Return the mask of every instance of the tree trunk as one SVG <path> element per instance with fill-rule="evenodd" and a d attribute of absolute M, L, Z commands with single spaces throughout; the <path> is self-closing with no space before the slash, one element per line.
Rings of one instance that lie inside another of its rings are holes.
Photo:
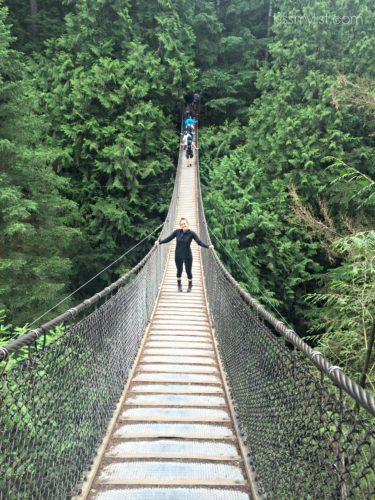
<path fill-rule="evenodd" d="M 33 41 L 36 41 L 37 35 L 36 21 L 36 17 L 38 13 L 38 9 L 37 0 L 30 0 L 30 4 L 31 24 L 31 30 Z"/>
<path fill-rule="evenodd" d="M 220 14 L 221 1 L 220 0 L 216 0 L 216 10 L 218 18 L 219 18 Z"/>
<path fill-rule="evenodd" d="M 267 31 L 266 38 L 268 39 L 270 38 L 272 22 L 273 10 L 273 0 L 269 0 L 268 18 L 267 25 Z M 269 52 L 268 54 L 268 49 L 266 49 L 265 56 L 265 62 L 268 62 Z"/>
<path fill-rule="evenodd" d="M 33 17 L 37 15 L 38 11 L 37 0 L 30 0 L 30 8 L 31 16 Z"/>

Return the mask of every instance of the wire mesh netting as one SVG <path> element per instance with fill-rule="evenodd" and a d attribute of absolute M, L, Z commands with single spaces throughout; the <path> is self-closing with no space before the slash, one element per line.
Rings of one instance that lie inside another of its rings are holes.
<path fill-rule="evenodd" d="M 1 409 L 2 422 L 6 429 L 3 433 L 1 458 L 3 474 L 0 480 L 2 497 L 7 498 L 60 498 L 59 492 L 68 491 L 77 483 L 77 474 L 92 456 L 108 423 L 124 385 L 147 321 L 147 311 L 142 305 L 144 298 L 140 291 L 145 277 L 140 273 L 127 289 L 123 289 L 87 317 L 70 327 L 46 349 L 34 355 L 3 376 L 3 403 Z M 139 303 L 143 314 L 138 316 L 131 313 Z"/>
<path fill-rule="evenodd" d="M 153 309 L 163 274 L 168 250 L 166 246 L 162 246 L 157 250 L 153 248 L 138 266 L 127 275 L 121 284 L 108 294 L 104 289 L 100 301 L 83 303 L 83 313 L 76 319 L 67 319 L 54 329 L 45 328 L 39 339 L 32 342 L 25 339 L 24 346 L 16 349 L 0 363 L 1 384 L 0 429 L 0 499 L 14 500 L 23 499 L 61 499 L 70 498 L 79 492 L 80 485 L 95 456 L 123 390 Z M 173 228 L 178 194 L 178 172 L 169 212 L 161 234 L 169 234 Z"/>
<path fill-rule="evenodd" d="M 214 255 L 202 251 L 206 287 L 211 315 L 221 357 L 244 439 L 250 451 L 250 462 L 256 474 L 258 492 L 266 494 L 267 498 L 280 500 L 293 498 L 314 499 L 375 498 L 375 447 L 374 418 L 362 408 L 359 412 L 355 410 L 355 401 L 343 396 L 340 390 L 327 380 L 301 351 L 291 349 L 286 341 L 246 299 L 246 295 Z M 200 199 L 200 231 L 204 240 L 210 241 L 202 204 Z"/>
<path fill-rule="evenodd" d="M 157 252 L 153 250 L 119 285 L 100 294 L 100 300 L 84 304 L 80 316 L 68 315 L 55 329 L 45 328 L 39 339 L 13 350 L 1 363 L 0 450 L 0 498 L 9 500 L 24 499 L 57 499 L 70 498 L 76 494 L 102 440 L 128 377 L 158 293 L 167 255 L 167 247 L 162 245 Z M 221 356 L 245 441 L 251 451 L 251 462 L 256 472 L 258 491 L 271 499 L 370 498 L 375 494 L 375 450 L 373 420 L 365 409 L 355 410 L 353 401 L 343 395 L 300 350 L 292 350 L 269 322 L 270 315 L 265 315 L 249 301 L 212 252 L 202 252 L 208 300 Z M 169 234 L 173 228 L 178 197 L 179 169 L 169 212 L 162 234 Z M 202 203 L 199 197 L 200 231 L 203 240 L 209 241 Z"/>

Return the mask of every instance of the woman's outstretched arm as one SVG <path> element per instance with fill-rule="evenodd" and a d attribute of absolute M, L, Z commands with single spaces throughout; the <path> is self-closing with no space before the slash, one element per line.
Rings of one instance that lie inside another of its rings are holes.
<path fill-rule="evenodd" d="M 206 248 L 214 249 L 213 245 L 208 245 L 201 240 L 200 239 L 197 234 L 193 231 L 192 230 L 193 236 L 193 238 L 199 246 Z"/>
<path fill-rule="evenodd" d="M 174 238 L 176 237 L 179 231 L 177 228 L 176 230 L 172 232 L 169 236 L 163 239 L 159 240 L 159 243 L 162 244 L 169 242 Z"/>

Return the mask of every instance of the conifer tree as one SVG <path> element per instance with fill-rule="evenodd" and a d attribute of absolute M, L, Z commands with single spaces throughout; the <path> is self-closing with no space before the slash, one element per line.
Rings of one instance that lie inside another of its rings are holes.
<path fill-rule="evenodd" d="M 345 214 L 353 212 L 363 219 L 364 211 L 358 211 L 353 203 L 350 191 L 341 184 L 333 182 L 339 173 L 332 166 L 342 160 L 368 176 L 373 170 L 373 158 L 371 122 L 348 107 L 336 108 L 332 100 L 334 86 L 339 73 L 344 73 L 350 81 L 360 77 L 372 79 L 371 52 L 368 47 L 374 35 L 373 14 L 370 1 L 358 2 L 335 2 L 336 10 L 325 0 L 295 2 L 291 0 L 284 0 L 274 4 L 277 8 L 273 28 L 274 38 L 269 47 L 270 59 L 258 74 L 257 83 L 261 96 L 249 110 L 249 123 L 239 135 L 247 135 L 246 140 L 233 151 L 227 146 L 210 169 L 213 152 L 209 155 L 206 170 L 210 172 L 208 180 L 210 188 L 206 198 L 209 214 L 218 236 L 227 243 L 234 256 L 246 264 L 253 294 L 257 283 L 268 298 L 280 303 L 280 308 L 303 332 L 306 319 L 305 294 L 316 289 L 318 274 L 332 266 L 318 240 L 311 240 L 311 235 L 293 219 L 290 187 L 295 186 L 303 202 L 319 208 L 318 197 L 323 195 L 328 202 L 332 216 L 337 222 Z M 334 24 L 333 13 L 340 20 L 340 24 Z M 219 205 L 220 220 L 214 216 Z M 222 141 L 230 143 L 230 133 Z M 201 133 L 202 153 L 204 137 Z"/>
<path fill-rule="evenodd" d="M 9 22 L 12 26 L 12 34 L 17 37 L 14 43 L 14 47 L 18 50 L 28 54 L 34 51 L 42 51 L 44 41 L 48 39 L 57 37 L 62 31 L 64 27 L 63 19 L 65 14 L 69 11 L 68 3 L 61 0 L 3 0 L 9 11 Z"/>
<path fill-rule="evenodd" d="M 186 40 L 185 27 L 180 24 L 177 8 L 169 2 L 160 2 L 153 4 L 120 0 L 80 0 L 74 3 L 74 10 L 66 16 L 66 33 L 48 45 L 45 57 L 40 60 L 40 74 L 46 107 L 52 119 L 52 143 L 63 150 L 63 154 L 55 165 L 60 174 L 72 179 L 71 198 L 79 204 L 85 243 L 78 250 L 75 261 L 79 274 L 77 281 L 82 282 L 146 235 L 160 223 L 168 205 L 173 181 L 174 163 L 178 150 L 178 137 L 171 112 L 183 86 L 187 88 L 195 76 L 181 40 Z M 133 260 L 126 265 L 134 264 L 145 251 L 144 247 L 132 255 Z M 156 9 L 155 15 L 149 15 L 149 9 Z"/>
<path fill-rule="evenodd" d="M 267 45 L 267 17 L 268 1 L 240 0 L 217 2 L 209 0 L 198 0 L 193 2 L 194 12 L 191 21 L 196 37 L 195 51 L 196 55 L 196 63 L 200 70 L 200 77 L 197 83 L 198 89 L 203 95 L 207 111 L 206 118 L 212 123 L 220 123 L 225 120 L 238 118 L 245 124 L 247 117 L 247 108 L 254 98 L 259 95 L 255 85 L 256 72 L 260 62 L 264 59 L 265 49 Z"/>
<path fill-rule="evenodd" d="M 70 227 L 74 213 L 74 203 L 66 200 L 60 192 L 66 188 L 67 181 L 57 176 L 53 170 L 52 164 L 58 154 L 56 150 L 47 147 L 44 141 L 46 130 L 46 123 L 38 106 L 38 95 L 33 85 L 33 80 L 24 63 L 22 55 L 11 48 L 13 40 L 7 21 L 7 8 L 0 7 L 0 148 L 1 152 L 0 191 L 0 310 L 4 309 L 10 322 L 20 325 L 29 322 L 52 305 L 51 296 L 55 302 L 62 298 L 68 284 L 71 267 L 68 248 L 76 232 Z"/>

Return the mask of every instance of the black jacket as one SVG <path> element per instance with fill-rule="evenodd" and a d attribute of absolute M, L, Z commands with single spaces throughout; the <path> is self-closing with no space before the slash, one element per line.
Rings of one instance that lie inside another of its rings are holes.
<path fill-rule="evenodd" d="M 176 229 L 167 237 L 159 241 L 160 244 L 166 243 L 170 241 L 174 238 L 176 238 L 176 245 L 175 256 L 178 258 L 185 258 L 192 257 L 192 254 L 190 246 L 193 239 L 195 240 L 197 244 L 205 248 L 210 248 L 207 244 L 200 240 L 197 234 L 193 231 L 189 229 L 185 232 L 181 229 Z"/>

